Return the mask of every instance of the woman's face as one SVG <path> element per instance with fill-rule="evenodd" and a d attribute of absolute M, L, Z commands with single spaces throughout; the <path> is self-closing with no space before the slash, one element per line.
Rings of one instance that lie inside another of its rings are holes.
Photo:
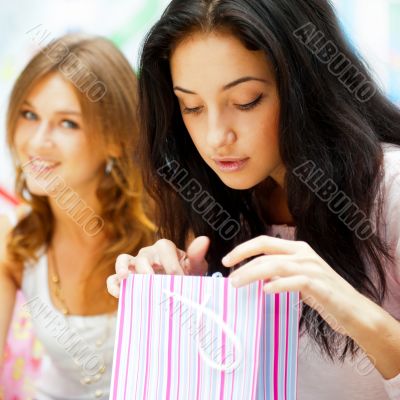
<path fill-rule="evenodd" d="M 179 44 L 173 52 L 170 61 L 174 90 L 179 102 L 184 123 L 195 145 L 203 159 L 215 172 L 226 185 L 234 189 L 248 189 L 270 177 L 283 186 L 284 172 L 278 146 L 278 131 L 280 104 L 274 74 L 264 52 L 247 50 L 241 42 L 233 35 L 220 33 L 195 33 Z"/>
<path fill-rule="evenodd" d="M 94 192 L 104 164 L 104 155 L 90 143 L 84 130 L 80 104 L 72 84 L 67 81 L 58 73 L 52 73 L 40 80 L 27 95 L 21 110 L 15 133 L 14 140 L 17 156 L 23 167 L 28 188 L 32 194 L 44 196 L 49 195 L 49 192 L 56 194 L 57 188 L 68 187 L 83 196 L 89 191 Z M 52 182 L 57 182 L 57 185 L 48 185 Z"/>

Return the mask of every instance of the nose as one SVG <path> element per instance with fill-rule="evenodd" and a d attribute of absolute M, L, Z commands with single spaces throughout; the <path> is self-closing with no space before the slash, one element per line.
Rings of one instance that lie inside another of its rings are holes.
<path fill-rule="evenodd" d="M 234 143 L 236 139 L 236 136 L 229 120 L 226 116 L 217 114 L 215 113 L 214 115 L 210 115 L 209 120 L 208 126 L 207 141 L 208 145 L 214 149 L 217 149 L 225 147 Z"/>
<path fill-rule="evenodd" d="M 43 120 L 42 120 L 33 134 L 31 138 L 31 146 L 36 149 L 41 148 L 53 147 L 52 134 L 52 127 L 49 121 Z"/>

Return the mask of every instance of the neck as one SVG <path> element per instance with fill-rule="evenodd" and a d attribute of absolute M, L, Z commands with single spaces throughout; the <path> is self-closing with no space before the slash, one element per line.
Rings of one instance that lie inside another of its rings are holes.
<path fill-rule="evenodd" d="M 287 192 L 282 186 L 272 179 L 267 179 L 256 187 L 256 197 L 260 210 L 261 216 L 267 224 L 275 224 L 279 225 L 284 224 L 291 226 L 294 226 L 294 221 L 289 209 L 287 199 Z"/>

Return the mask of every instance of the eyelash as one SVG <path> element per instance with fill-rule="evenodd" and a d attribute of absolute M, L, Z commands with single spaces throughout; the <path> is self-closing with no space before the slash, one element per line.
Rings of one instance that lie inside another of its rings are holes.
<path fill-rule="evenodd" d="M 238 108 L 243 111 L 249 111 L 255 108 L 262 100 L 264 96 L 263 94 L 260 94 L 255 100 L 247 104 L 243 105 L 237 105 Z"/>
<path fill-rule="evenodd" d="M 29 110 L 24 110 L 20 112 L 23 118 L 29 121 L 37 120 L 38 119 L 37 115 L 33 112 Z M 60 124 L 64 124 L 66 122 L 70 124 L 72 126 L 67 127 L 63 126 L 63 128 L 70 129 L 79 129 L 79 125 L 75 122 L 71 120 L 67 119 L 63 119 Z M 32 118 L 29 118 L 27 114 L 30 114 L 35 117 Z"/>
<path fill-rule="evenodd" d="M 255 99 L 255 100 L 247 104 L 243 105 L 234 104 L 237 106 L 239 110 L 244 111 L 249 111 L 255 108 L 261 102 L 265 95 L 261 94 Z M 190 114 L 197 115 L 201 113 L 202 107 L 190 108 L 185 107 L 183 110 L 184 115 L 185 114 Z"/>
<path fill-rule="evenodd" d="M 201 107 L 191 108 L 184 107 L 183 109 L 183 113 L 186 114 L 191 114 L 196 115 L 200 113 L 202 108 Z"/>

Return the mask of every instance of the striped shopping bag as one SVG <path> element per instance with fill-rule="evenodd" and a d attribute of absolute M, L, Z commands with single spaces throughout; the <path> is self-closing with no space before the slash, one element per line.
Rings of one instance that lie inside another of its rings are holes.
<path fill-rule="evenodd" d="M 239 289 L 233 288 L 228 279 L 220 277 L 200 277 L 133 274 L 122 282 L 119 306 L 110 399 L 127 400 L 139 399 L 148 400 L 211 400 L 218 399 L 241 400 L 246 399 L 296 400 L 297 363 L 299 320 L 299 296 L 298 292 L 267 295 L 262 290 L 262 282 L 257 282 Z"/>

